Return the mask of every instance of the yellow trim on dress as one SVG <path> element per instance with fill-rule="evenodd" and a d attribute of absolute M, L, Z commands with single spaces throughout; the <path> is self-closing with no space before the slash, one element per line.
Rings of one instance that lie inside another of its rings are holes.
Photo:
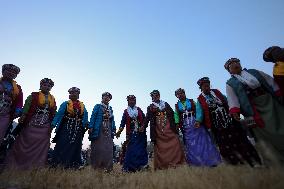
<path fill-rule="evenodd" d="M 273 75 L 280 75 L 284 76 L 284 62 L 278 61 L 280 62 L 276 62 L 274 66 L 273 73 Z"/>
<path fill-rule="evenodd" d="M 19 91 L 20 92 L 16 81 L 13 80 L 12 82 L 13 88 L 13 99 L 17 99 L 15 98 L 19 95 Z"/>
<path fill-rule="evenodd" d="M 73 101 L 71 100 L 69 100 L 67 104 L 67 112 L 73 116 L 74 116 L 74 112 Z M 80 115 L 83 115 L 84 111 L 84 106 L 83 102 L 80 102 L 79 100 L 81 110 Z"/>
<path fill-rule="evenodd" d="M 48 96 L 48 103 L 50 108 L 53 108 L 55 105 L 55 100 L 54 96 L 49 93 Z M 44 106 L 45 104 L 45 96 L 40 90 L 39 95 L 39 104 L 40 106 Z"/>
<path fill-rule="evenodd" d="M 15 100 L 18 95 L 19 95 L 20 91 L 16 81 L 14 80 L 12 80 L 13 92 L 12 91 L 13 100 Z M 2 78 L 0 78 L 0 81 L 2 81 Z"/>

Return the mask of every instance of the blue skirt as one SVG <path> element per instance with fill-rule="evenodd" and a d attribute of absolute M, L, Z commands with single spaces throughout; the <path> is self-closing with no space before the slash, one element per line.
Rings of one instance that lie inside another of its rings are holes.
<path fill-rule="evenodd" d="M 201 125 L 199 128 L 195 128 L 194 123 L 195 125 L 195 120 L 193 116 L 192 119 L 188 117 L 188 121 L 186 120 L 185 119 L 184 129 L 183 127 L 184 132 L 183 132 L 186 154 L 187 161 L 189 165 L 198 166 L 214 166 L 218 165 L 221 161 L 221 157 L 220 154 L 212 140 L 209 134 L 206 130 L 204 126 Z"/>
<path fill-rule="evenodd" d="M 52 161 L 53 166 L 57 166 L 65 168 L 79 168 L 82 164 L 81 152 L 82 148 L 82 143 L 83 135 L 82 128 L 76 131 L 70 132 L 70 127 L 68 130 L 66 123 L 62 123 L 64 124 L 61 124 L 59 129 L 56 134 L 56 144 L 54 150 Z"/>
<path fill-rule="evenodd" d="M 129 142 L 127 148 L 123 166 L 123 170 L 127 172 L 133 172 L 138 171 L 142 168 L 148 164 L 147 144 L 147 137 L 145 132 L 142 133 L 140 132 L 136 133 L 132 133 L 130 136 Z"/>

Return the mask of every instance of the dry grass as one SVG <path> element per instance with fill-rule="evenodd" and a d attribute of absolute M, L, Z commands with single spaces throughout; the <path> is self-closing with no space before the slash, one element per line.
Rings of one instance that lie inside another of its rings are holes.
<path fill-rule="evenodd" d="M 262 189 L 274 188 L 272 189 L 284 189 L 284 168 L 257 168 L 253 169 L 247 166 L 240 166 L 236 167 L 232 166 L 224 165 L 214 168 L 200 168 L 183 166 L 178 168 L 160 171 L 146 171 L 133 174 L 125 174 L 120 171 L 120 167 L 117 165 L 112 173 L 106 173 L 92 170 L 90 167 L 77 171 L 73 171 L 69 170 L 65 171 L 60 170 L 44 169 L 35 171 L 21 172 L 5 172 L 0 175 L 0 188 L 11 188 L 24 189 L 28 188 L 33 189 L 43 189 L 47 188 L 54 189 L 76 189 L 80 188 L 85 189 L 90 189 L 94 188 L 107 189 L 111 188 L 122 189 L 126 188 L 129 189 L 159 189 L 163 188 L 168 189 L 178 188 L 209 189 L 213 188 L 224 189 L 243 189 L 247 188 L 251 189 L 255 188 Z"/>

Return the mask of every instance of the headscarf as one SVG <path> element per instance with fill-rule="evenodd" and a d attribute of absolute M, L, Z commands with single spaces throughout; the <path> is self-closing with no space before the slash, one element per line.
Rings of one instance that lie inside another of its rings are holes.
<path fill-rule="evenodd" d="M 112 95 L 108 92 L 104 92 L 102 95 L 102 99 L 104 96 L 108 96 L 111 100 L 112 99 Z"/>
<path fill-rule="evenodd" d="M 160 95 L 160 92 L 157 90 L 153 90 L 150 94 L 151 97 L 156 94 Z"/>
<path fill-rule="evenodd" d="M 76 87 L 73 87 L 69 89 L 68 92 L 71 93 L 76 93 L 80 94 L 80 89 Z"/>
<path fill-rule="evenodd" d="M 2 67 L 2 71 L 9 70 L 10 70 L 16 73 L 17 74 L 21 73 L 20 72 L 20 68 L 12 64 L 4 64 Z"/>
<path fill-rule="evenodd" d="M 51 86 L 52 88 L 54 86 L 54 82 L 50 79 L 49 78 L 45 78 L 40 81 L 40 85 L 43 85 L 45 83 L 49 83 Z"/>
<path fill-rule="evenodd" d="M 177 95 L 180 93 L 185 93 L 185 90 L 181 88 L 177 89 L 175 92 L 175 96 L 178 97 Z"/>
<path fill-rule="evenodd" d="M 201 88 L 202 84 L 207 83 L 211 84 L 210 83 L 210 79 L 207 77 L 204 77 L 200 78 L 197 82 L 197 83 Z"/>
<path fill-rule="evenodd" d="M 240 63 L 240 60 L 237 58 L 229 58 L 231 59 L 227 60 L 224 66 L 227 71 L 229 71 L 230 65 L 233 63 Z"/>
<path fill-rule="evenodd" d="M 136 97 L 133 95 L 128 95 L 127 97 L 127 101 L 129 101 L 131 99 L 136 100 Z"/>

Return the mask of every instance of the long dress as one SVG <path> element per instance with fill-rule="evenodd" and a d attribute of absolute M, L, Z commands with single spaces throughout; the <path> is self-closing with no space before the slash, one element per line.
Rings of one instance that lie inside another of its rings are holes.
<path fill-rule="evenodd" d="M 195 127 L 196 120 L 195 117 L 195 112 L 196 108 L 195 104 L 192 100 L 186 99 L 185 103 L 180 101 L 176 104 L 176 113 L 175 115 L 176 123 L 182 124 L 183 138 L 185 144 L 186 158 L 188 164 L 196 166 L 214 166 L 218 165 L 221 161 L 220 154 L 212 140 L 209 134 L 203 125 L 198 128 Z"/>
<path fill-rule="evenodd" d="M 144 117 L 145 117 L 141 109 L 140 108 L 136 108 L 137 114 L 134 115 L 134 114 L 130 116 L 127 110 L 126 109 L 123 115 L 120 128 L 122 128 L 126 125 L 126 132 L 128 136 L 129 140 L 128 144 L 127 145 L 125 157 L 123 165 L 123 170 L 127 172 L 133 172 L 141 170 L 144 167 L 148 164 L 147 143 L 147 138 L 146 131 L 140 132 L 138 128 L 142 126 Z"/>
<path fill-rule="evenodd" d="M 230 80 L 228 80 L 226 88 L 227 92 L 230 111 L 237 110 L 244 115 L 246 120 L 251 120 L 254 126 L 253 130 L 258 140 L 262 141 L 268 145 L 272 152 L 276 152 L 273 154 L 280 163 L 284 164 L 284 121 L 283 117 L 284 113 L 284 107 L 280 104 L 276 98 L 280 91 L 279 86 L 275 82 L 273 78 L 263 72 L 256 70 L 243 70 L 242 72 L 247 72 L 258 81 L 252 84 L 246 83 L 238 79 L 233 75 Z M 249 115 L 248 110 L 249 107 L 240 101 L 246 97 L 248 99 L 250 106 L 253 110 L 252 115 Z M 229 81 L 233 81 L 237 83 L 237 87 L 229 83 Z M 244 91 L 244 93 L 240 93 L 237 89 Z M 265 156 L 265 153 L 261 154 Z M 269 159 L 271 157 L 266 157 Z"/>
<path fill-rule="evenodd" d="M 274 100 L 270 94 L 266 93 L 266 94 L 254 98 L 253 101 L 257 111 L 258 111 L 266 126 L 262 128 L 258 127 L 254 128 L 254 132 L 257 138 L 262 140 L 270 145 L 273 149 L 272 150 L 276 153 L 273 155 L 277 156 L 278 160 L 283 164 L 284 164 L 284 121 L 283 117 L 284 113 L 284 107 L 280 105 L 277 101 Z"/>
<path fill-rule="evenodd" d="M 65 115 L 59 128 L 54 139 L 56 143 L 53 154 L 53 166 L 57 166 L 65 168 L 80 168 L 78 167 L 82 165 L 81 150 L 82 152 L 82 142 L 84 134 L 84 129 L 82 123 L 82 118 L 79 114 L 78 110 L 75 116 Z"/>
<path fill-rule="evenodd" d="M 91 164 L 93 168 L 98 169 L 104 169 L 107 171 L 111 171 L 113 168 L 113 144 L 114 146 L 113 140 L 111 134 L 112 130 L 111 126 L 111 122 L 110 123 L 109 119 L 103 121 L 101 127 L 100 132 L 98 138 L 92 141 L 91 144 Z"/>
<path fill-rule="evenodd" d="M 0 144 L 1 144 L 9 126 L 12 120 L 13 115 L 16 111 L 20 112 L 22 108 L 23 102 L 23 96 L 22 91 L 19 85 L 17 85 L 19 91 L 19 95 L 15 96 L 14 91 L 15 90 L 13 84 L 14 81 L 10 82 L 6 81 L 1 81 L 1 78 L 0 81 L 0 86 L 2 90 L 1 89 L 0 98 Z"/>
<path fill-rule="evenodd" d="M 261 160 L 259 155 L 255 148 L 254 147 L 250 142 L 247 137 L 245 130 L 241 127 L 240 123 L 239 123 L 234 120 L 232 120 L 232 124 L 231 124 L 226 127 L 225 128 L 220 125 L 214 125 L 211 130 L 213 134 L 217 144 L 218 144 L 221 155 L 223 156 L 226 161 L 234 165 L 243 162 L 243 159 L 247 161 L 251 166 L 255 162 L 261 164 Z M 237 155 L 241 155 L 241 158 Z"/>
<path fill-rule="evenodd" d="M 10 114 L 10 110 L 9 105 L 8 107 L 2 108 L 0 108 L 0 144 L 1 144 L 4 138 L 10 123 L 11 118 L 10 120 L 11 115 Z"/>
<path fill-rule="evenodd" d="M 9 127 L 10 121 L 10 114 L 8 113 L 3 113 L 1 114 L 0 112 L 0 146 L 1 144 L 0 153 L 0 171 L 2 166 L 3 168 L 4 166 L 4 164 L 3 164 L 5 160 L 7 152 L 7 145 L 3 143 L 2 142 L 4 138 Z M 1 109 L 0 111 L 1 113 Z"/>
<path fill-rule="evenodd" d="M 147 145 L 146 138 L 147 140 L 146 133 L 144 132 L 135 132 L 130 135 L 129 143 L 128 144 L 125 157 L 123 166 L 123 170 L 128 172 L 133 172 L 141 170 L 142 168 L 148 164 L 148 156 L 146 147 Z"/>
<path fill-rule="evenodd" d="M 156 141 L 154 147 L 154 168 L 157 169 L 166 169 L 171 167 L 175 167 L 179 165 L 184 164 L 185 160 L 185 158 L 183 150 L 179 139 L 177 134 L 173 132 L 173 131 L 170 127 L 170 122 L 166 115 L 162 112 L 160 113 L 161 114 L 156 116 L 156 125 L 155 129 L 156 135 Z"/>
<path fill-rule="evenodd" d="M 47 157 L 50 144 L 50 136 L 49 131 L 50 127 L 49 112 L 44 109 L 37 108 L 37 114 L 33 115 L 28 125 L 26 125 L 20 133 L 12 147 L 10 151 L 8 152 L 6 164 L 9 169 L 17 169 L 24 170 L 36 168 L 41 168 L 45 166 L 47 162 Z"/>
<path fill-rule="evenodd" d="M 261 164 L 261 160 L 257 152 L 253 146 L 249 141 L 246 135 L 245 131 L 241 126 L 239 122 L 233 120 L 230 116 L 228 111 L 226 102 L 224 96 L 217 90 L 214 91 L 216 92 L 212 91 L 209 95 L 201 94 L 199 97 L 199 101 L 197 105 L 201 107 L 201 105 L 203 110 L 202 114 L 206 112 L 205 109 L 208 108 L 210 122 L 211 122 L 210 132 L 213 134 L 215 141 L 219 147 L 220 152 L 223 158 L 229 163 L 235 165 L 239 163 L 243 163 L 243 159 L 247 161 L 252 167 L 255 162 Z M 205 101 L 206 105 L 204 105 L 204 102 L 199 102 L 203 99 L 207 99 L 203 101 Z"/>

